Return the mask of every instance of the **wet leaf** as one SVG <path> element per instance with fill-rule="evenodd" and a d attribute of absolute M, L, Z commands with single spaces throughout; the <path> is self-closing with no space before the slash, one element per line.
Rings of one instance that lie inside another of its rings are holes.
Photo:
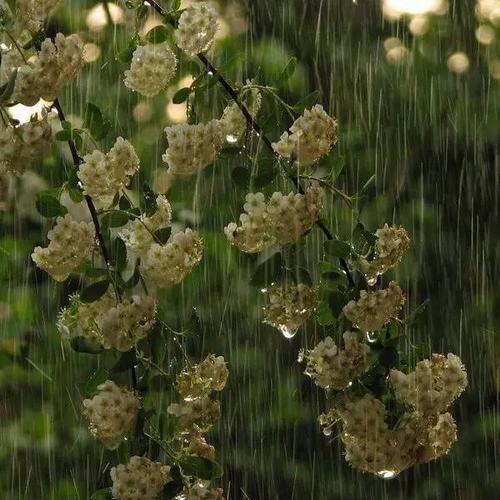
<path fill-rule="evenodd" d="M 68 211 L 66 207 L 61 204 L 57 197 L 55 197 L 51 192 L 43 191 L 38 193 L 37 192 L 36 200 L 35 204 L 38 212 L 43 216 L 47 218 L 57 217 L 65 215 Z"/>
<path fill-rule="evenodd" d="M 102 280 L 91 285 L 83 289 L 80 294 L 80 298 L 82 302 L 88 303 L 96 301 L 104 295 L 108 289 L 110 284 L 110 280 Z"/>
<path fill-rule="evenodd" d="M 221 477 L 223 474 L 223 469 L 218 463 L 202 457 L 194 456 L 185 456 L 178 461 L 185 475 L 194 476 L 206 480 L 212 480 Z"/>

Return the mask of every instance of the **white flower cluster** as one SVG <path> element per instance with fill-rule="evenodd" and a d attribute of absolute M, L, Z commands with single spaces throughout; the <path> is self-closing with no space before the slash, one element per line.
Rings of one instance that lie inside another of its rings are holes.
<path fill-rule="evenodd" d="M 119 136 L 114 145 L 109 152 L 105 154 L 98 150 L 93 151 L 92 153 L 84 156 L 83 162 L 79 167 L 78 176 L 83 184 L 83 188 L 84 194 L 90 195 L 93 199 L 108 203 L 113 199 L 114 195 L 129 184 L 129 178 L 135 174 L 139 168 L 139 159 L 132 145 L 126 140 Z"/>
<path fill-rule="evenodd" d="M 250 253 L 259 252 L 276 244 L 285 245 L 294 243 L 306 232 L 310 229 L 318 218 L 322 204 L 323 191 L 317 183 L 312 183 L 305 194 L 292 193 L 285 195 L 276 191 L 266 203 L 263 193 L 247 194 L 244 209 L 246 213 L 240 215 L 240 227 L 234 222 L 225 227 L 224 231 L 229 241 L 243 251 Z"/>
<path fill-rule="evenodd" d="M 162 157 L 163 161 L 168 165 L 168 172 L 177 177 L 188 177 L 196 174 L 215 161 L 216 156 L 223 143 L 222 129 L 218 120 L 212 120 L 206 123 L 194 124 L 177 124 L 165 128 L 165 132 L 168 140 L 168 147 L 165 153 Z"/>
<path fill-rule="evenodd" d="M 337 121 L 326 113 L 321 105 L 317 104 L 310 110 L 305 110 L 303 115 L 296 120 L 290 128 L 290 132 L 284 132 L 277 143 L 273 143 L 273 148 L 280 156 L 294 160 L 301 167 L 307 167 L 313 164 L 328 153 L 338 140 L 338 125 Z"/>
<path fill-rule="evenodd" d="M 48 38 L 42 42 L 40 51 L 26 63 L 19 67 L 12 99 L 27 106 L 32 106 L 42 98 L 47 101 L 55 100 L 60 89 L 71 82 L 77 75 L 83 64 L 83 43 L 78 35 L 71 35 L 67 37 L 58 32 L 54 42 Z M 7 68 L 2 74 L 7 73 Z M 9 65 L 14 61 L 10 60 Z"/>
<path fill-rule="evenodd" d="M 176 56 L 166 43 L 148 44 L 137 47 L 133 54 L 130 70 L 125 71 L 125 77 L 124 82 L 127 87 L 147 97 L 153 97 L 166 89 L 176 70 L 177 62 Z"/>
<path fill-rule="evenodd" d="M 232 144 L 236 143 L 240 141 L 247 128 L 247 120 L 237 103 L 234 103 L 227 106 L 224 110 L 222 116 L 219 121 L 224 139 L 227 143 Z M 257 115 L 261 107 L 262 97 L 258 89 L 251 89 L 242 96 L 242 102 L 254 119 Z"/>
<path fill-rule="evenodd" d="M 430 360 L 424 360 L 417 363 L 415 371 L 405 374 L 398 370 L 390 370 L 390 382 L 394 388 L 395 394 L 398 399 L 424 415 L 440 413 L 446 410 L 449 406 L 464 390 L 467 385 L 467 375 L 464 367 L 459 357 L 449 352 L 447 357 L 435 353 Z"/>
<path fill-rule="evenodd" d="M 174 33 L 174 36 L 177 44 L 188 56 L 194 56 L 209 49 L 212 43 L 218 27 L 216 11 L 206 2 L 202 2 L 188 6 L 182 13 L 179 19 L 178 26 Z"/>
<path fill-rule="evenodd" d="M 93 398 L 83 400 L 84 415 L 88 418 L 90 431 L 93 436 L 98 439 L 109 449 L 113 449 L 117 447 L 126 436 L 130 432 L 134 429 L 141 403 L 135 393 L 124 388 L 117 386 L 113 381 L 107 380 L 106 382 L 98 386 L 98 392 Z"/>
<path fill-rule="evenodd" d="M 156 302 L 151 296 L 134 296 L 129 300 L 123 300 L 117 303 L 110 292 L 95 301 L 90 303 L 83 303 L 77 294 L 71 297 L 69 306 L 61 311 L 57 325 L 61 334 L 70 339 L 80 337 L 84 338 L 107 349 L 113 348 L 119 351 L 126 352 L 136 345 L 151 329 L 154 323 L 156 312 Z"/>
<path fill-rule="evenodd" d="M 456 425 L 452 416 L 448 413 L 425 419 L 420 418 L 416 412 L 410 412 L 403 414 L 394 428 L 390 429 L 385 421 L 386 409 L 383 403 L 369 393 L 362 397 L 345 399 L 342 404 L 327 414 L 320 416 L 320 422 L 324 427 L 324 433 L 330 436 L 332 424 L 339 418 L 342 424 L 341 438 L 346 448 L 346 460 L 354 467 L 366 472 L 370 472 L 387 479 L 393 478 L 403 470 L 418 463 L 424 463 L 437 458 L 448 452 L 452 445 L 456 440 Z"/>
<path fill-rule="evenodd" d="M 22 175 L 30 166 L 34 160 L 41 157 L 49 151 L 53 142 L 52 128 L 48 122 L 47 115 L 38 120 L 33 120 L 15 127 L 11 126 L 3 127 L 0 124 L 0 172 L 9 172 L 16 175 Z"/>
<path fill-rule="evenodd" d="M 145 457 L 136 456 L 132 456 L 127 464 L 121 464 L 111 469 L 110 473 L 113 484 L 112 489 L 113 498 L 120 500 L 156 500 L 161 493 L 166 483 L 171 480 L 170 467 L 166 465 L 152 461 Z"/>
<path fill-rule="evenodd" d="M 377 277 L 398 264 L 409 248 L 410 244 L 410 238 L 406 230 L 400 227 L 389 227 L 386 223 L 383 228 L 378 229 L 375 234 L 377 238 L 374 250 L 374 256 L 372 260 L 361 258 L 354 262 L 355 267 L 366 276 L 370 285 L 375 283 Z"/>
<path fill-rule="evenodd" d="M 224 357 L 211 354 L 202 362 L 184 370 L 176 377 L 176 389 L 185 401 L 190 401 L 208 396 L 212 391 L 222 391 L 226 384 L 229 373 Z"/>
<path fill-rule="evenodd" d="M 353 325 L 365 332 L 373 332 L 379 330 L 389 322 L 392 318 L 396 316 L 404 303 L 405 299 L 401 289 L 396 283 L 392 281 L 387 289 L 372 291 L 361 290 L 359 301 L 350 301 L 343 309 L 345 316 L 351 321 Z"/>
<path fill-rule="evenodd" d="M 176 498 L 179 500 L 224 500 L 223 491 L 219 488 L 210 488 L 208 482 L 204 481 L 199 481 L 184 491 Z"/>
<path fill-rule="evenodd" d="M 264 318 L 263 322 L 276 328 L 287 338 L 292 338 L 301 326 L 306 323 L 315 310 L 319 302 L 319 288 L 315 286 L 308 286 L 301 283 L 296 285 L 275 286 L 271 286 L 267 291 L 269 302 L 263 309 L 264 314 Z"/>
<path fill-rule="evenodd" d="M 56 8 L 60 1 L 61 0 L 16 0 L 16 25 L 15 30 L 18 32 L 24 29 L 28 30 L 33 33 L 37 32 L 42 28 L 45 21 L 52 11 Z"/>
<path fill-rule="evenodd" d="M 184 279 L 201 260 L 203 251 L 203 246 L 202 239 L 195 233 L 188 228 L 183 232 L 179 232 L 172 236 L 171 241 L 164 245 L 153 243 L 150 247 L 141 263 L 141 270 L 157 287 L 162 288 L 179 283 Z"/>
<path fill-rule="evenodd" d="M 177 376 L 176 387 L 183 399 L 183 403 L 173 403 L 168 406 L 167 412 L 176 417 L 176 438 L 180 443 L 184 452 L 210 458 L 214 458 L 215 450 L 205 442 L 204 436 L 220 417 L 220 406 L 219 402 L 210 398 L 211 392 L 220 391 L 225 387 L 229 373 L 223 357 L 211 354 L 201 363 L 185 369 Z"/>
<path fill-rule="evenodd" d="M 144 255 L 150 248 L 154 241 L 154 233 L 159 230 L 171 226 L 172 212 L 170 204 L 164 195 L 159 195 L 156 199 L 157 211 L 149 217 L 143 214 L 140 218 L 129 221 L 121 230 L 119 234 L 120 238 L 124 241 L 128 249 L 138 255 Z"/>
<path fill-rule="evenodd" d="M 37 246 L 31 256 L 36 265 L 48 273 L 57 281 L 64 281 L 70 274 L 93 249 L 95 241 L 95 233 L 93 225 L 90 223 L 74 221 L 70 215 L 56 218 L 56 224 L 47 234 L 49 245 L 45 248 Z"/>
<path fill-rule="evenodd" d="M 347 331 L 343 333 L 344 345 L 344 349 L 339 350 L 331 337 L 327 337 L 316 345 L 312 350 L 301 351 L 299 355 L 299 362 L 305 361 L 307 364 L 304 373 L 313 379 L 317 385 L 325 389 L 332 389 L 341 390 L 345 389 L 349 386 L 353 379 L 365 372 L 368 368 L 367 356 L 370 348 L 365 344 L 358 341 L 355 333 Z"/>

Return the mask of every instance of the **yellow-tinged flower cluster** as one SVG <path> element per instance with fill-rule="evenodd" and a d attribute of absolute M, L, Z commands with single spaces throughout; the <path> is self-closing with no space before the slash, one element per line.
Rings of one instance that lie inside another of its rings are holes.
<path fill-rule="evenodd" d="M 166 412 L 176 417 L 177 424 L 176 431 L 176 436 L 186 452 L 213 459 L 215 449 L 206 443 L 204 436 L 220 417 L 220 406 L 219 402 L 210 398 L 211 393 L 215 391 L 222 391 L 226 384 L 229 372 L 223 357 L 210 354 L 205 360 L 198 364 L 185 369 L 177 376 L 176 385 L 177 390 L 183 399 L 182 403 L 171 403 Z"/>
<path fill-rule="evenodd" d="M 447 357 L 435 353 L 430 360 L 424 360 L 417 363 L 415 371 L 405 374 L 398 370 L 390 370 L 390 381 L 399 400 L 412 407 L 418 412 L 424 415 L 429 415 L 445 411 L 450 405 L 464 390 L 467 385 L 467 375 L 464 367 L 459 357 L 449 352 Z"/>
<path fill-rule="evenodd" d="M 410 246 L 410 238 L 406 230 L 401 227 L 389 227 L 386 223 L 383 228 L 378 229 L 375 233 L 376 239 L 373 259 L 369 260 L 362 258 L 356 260 L 352 263 L 356 268 L 366 276 L 369 284 L 374 284 L 377 277 L 398 264 Z"/>
<path fill-rule="evenodd" d="M 232 144 L 236 143 L 240 141 L 248 126 L 247 119 L 236 102 L 227 106 L 224 110 L 222 116 L 219 121 L 224 139 L 227 143 Z M 254 118 L 257 116 L 262 104 L 262 96 L 258 89 L 251 89 L 242 96 L 242 102 L 250 114 Z"/>
<path fill-rule="evenodd" d="M 152 461 L 145 457 L 136 456 L 132 456 L 127 464 L 121 464 L 111 469 L 110 473 L 113 484 L 112 489 L 113 498 L 121 500 L 157 500 L 167 482 L 171 481 L 170 467 L 160 463 Z"/>
<path fill-rule="evenodd" d="M 148 334 L 154 323 L 156 312 L 156 301 L 150 296 L 134 296 L 129 300 L 124 300 L 117 302 L 110 292 L 95 301 L 90 303 L 83 303 L 77 295 L 71 297 L 69 306 L 61 311 L 57 325 L 59 331 L 66 337 L 71 339 L 81 337 L 107 349 L 113 348 L 119 351 L 125 352 L 129 350 Z"/>
<path fill-rule="evenodd" d="M 78 176 L 82 183 L 84 193 L 103 203 L 107 203 L 111 202 L 116 193 L 128 186 L 130 179 L 139 169 L 139 159 L 132 145 L 126 140 L 119 136 L 113 147 L 106 154 L 98 150 L 93 151 L 92 153 L 84 156 L 83 163 L 79 166 Z"/>
<path fill-rule="evenodd" d="M 98 391 L 94 398 L 83 400 L 84 414 L 88 419 L 91 434 L 98 439 L 109 449 L 113 449 L 117 447 L 127 435 L 134 429 L 141 403 L 136 394 L 128 389 L 117 386 L 113 381 L 109 380 L 97 387 Z"/>
<path fill-rule="evenodd" d="M 95 233 L 93 225 L 90 223 L 74 221 L 70 215 L 56 218 L 56 224 L 47 234 L 49 245 L 45 249 L 39 246 L 35 248 L 31 256 L 36 265 L 51 275 L 54 280 L 59 281 L 64 281 L 80 264 L 85 257 L 87 257 L 94 247 L 95 239 Z"/>
<path fill-rule="evenodd" d="M 297 119 L 290 128 L 290 132 L 284 132 L 277 143 L 273 143 L 273 148 L 280 156 L 294 160 L 299 167 L 306 167 L 310 166 L 327 154 L 336 143 L 338 139 L 338 124 L 336 120 L 328 115 L 319 103 L 309 110 L 305 110 L 302 116 Z"/>
<path fill-rule="evenodd" d="M 174 36 L 177 44 L 188 56 L 194 56 L 209 49 L 212 43 L 218 27 L 216 11 L 206 2 L 202 2 L 188 6 L 182 13 L 179 19 L 178 26 L 174 33 Z"/>
<path fill-rule="evenodd" d="M 47 101 L 55 100 L 60 89 L 73 81 L 83 65 L 83 42 L 78 35 L 65 36 L 58 32 L 54 41 L 48 38 L 43 41 L 39 52 L 30 58 L 26 64 L 20 57 L 12 48 L 8 54 L 13 53 L 11 57 L 2 57 L 2 65 L 0 83 L 4 83 L 13 69 L 18 68 L 12 100 L 19 102 L 27 106 L 34 106 L 41 98 Z"/>
<path fill-rule="evenodd" d="M 129 251 L 141 256 L 147 253 L 154 241 L 154 233 L 159 230 L 165 228 L 170 227 L 172 218 L 172 210 L 170 204 L 164 195 L 159 195 L 156 199 L 156 204 L 157 208 L 154 214 L 148 217 L 144 214 L 139 217 L 128 222 L 121 230 L 119 234 L 121 239 L 124 241 Z"/>
<path fill-rule="evenodd" d="M 51 148 L 53 141 L 52 129 L 48 121 L 46 114 L 41 119 L 33 120 L 17 126 L 2 126 L 0 121 L 0 172 L 9 172 L 16 175 L 21 175 L 31 166 L 32 162 L 38 158 L 43 157 Z"/>
<path fill-rule="evenodd" d="M 296 285 L 272 286 L 266 291 L 269 301 L 267 305 L 263 308 L 264 316 L 263 322 L 277 328 L 285 337 L 289 338 L 293 337 L 301 326 L 306 323 L 315 310 L 319 302 L 319 288 L 315 286 L 308 286 L 301 283 Z"/>
<path fill-rule="evenodd" d="M 57 7 L 61 0 L 16 0 L 16 23 L 14 29 L 15 32 L 20 34 L 20 31 L 27 30 L 34 34 L 42 28 L 45 21 L 53 10 Z"/>
<path fill-rule="evenodd" d="M 208 481 L 199 481 L 181 493 L 176 499 L 179 500 L 224 500 L 223 490 L 219 488 L 210 488 Z"/>
<path fill-rule="evenodd" d="M 163 245 L 153 243 L 150 247 L 141 263 L 141 270 L 157 287 L 162 288 L 174 285 L 181 282 L 193 269 L 201 260 L 203 252 L 203 243 L 201 238 L 194 232 L 187 228 L 184 232 L 176 233 L 167 244 Z"/>
<path fill-rule="evenodd" d="M 383 290 L 371 291 L 361 290 L 359 301 L 350 301 L 343 309 L 345 316 L 351 321 L 353 325 L 365 332 L 374 332 L 379 330 L 387 324 L 392 318 L 396 317 L 405 301 L 403 293 L 400 287 L 394 282 L 390 282 L 389 287 Z"/>
<path fill-rule="evenodd" d="M 319 421 L 326 436 L 331 435 L 333 426 L 338 419 L 342 425 L 341 437 L 346 449 L 346 460 L 354 467 L 366 472 L 370 472 L 387 479 L 394 477 L 405 469 L 419 463 L 424 463 L 438 458 L 447 453 L 457 438 L 455 421 L 450 413 L 442 413 L 444 407 L 437 405 L 426 414 L 412 409 L 401 414 L 395 426 L 391 429 L 386 421 L 387 411 L 383 403 L 369 393 L 362 396 L 346 396 L 329 412 L 320 416 Z M 396 397 L 399 402 L 405 404 L 405 400 L 401 399 L 396 390 Z M 459 370 L 464 371 L 461 365 Z"/>
<path fill-rule="evenodd" d="M 174 176 L 179 177 L 188 177 L 196 174 L 214 162 L 217 154 L 223 143 L 222 129 L 219 120 L 212 120 L 206 123 L 194 124 L 179 124 L 170 126 L 165 128 L 165 132 L 168 140 L 168 147 L 165 153 L 162 157 L 163 161 L 168 165 L 168 172 Z"/>
<path fill-rule="evenodd" d="M 322 204 L 323 191 L 317 183 L 312 183 L 304 194 L 292 193 L 285 195 L 279 192 L 275 192 L 267 203 L 262 193 L 251 193 L 246 196 L 246 202 L 244 206 L 245 213 L 240 215 L 240 225 L 231 222 L 224 230 L 229 241 L 243 251 L 250 253 L 259 252 L 275 244 L 286 245 L 294 243 L 306 232 L 310 229 L 318 218 Z"/>
<path fill-rule="evenodd" d="M 127 87 L 147 97 L 152 97 L 158 94 L 167 88 L 170 81 L 173 77 L 175 73 L 177 65 L 177 60 L 175 55 L 166 42 L 160 44 L 148 44 L 137 47 L 133 54 L 130 70 L 125 71 L 125 77 L 124 82 Z"/>
<path fill-rule="evenodd" d="M 317 385 L 325 389 L 331 389 L 342 390 L 347 388 L 355 378 L 359 376 L 368 369 L 367 356 L 370 348 L 364 343 L 358 341 L 356 333 L 347 331 L 343 333 L 344 345 L 344 349 L 339 350 L 335 343 L 331 337 L 327 337 L 316 345 L 312 350 L 301 351 L 299 355 L 299 362 L 306 361 L 306 368 L 304 373 L 313 379 Z"/>

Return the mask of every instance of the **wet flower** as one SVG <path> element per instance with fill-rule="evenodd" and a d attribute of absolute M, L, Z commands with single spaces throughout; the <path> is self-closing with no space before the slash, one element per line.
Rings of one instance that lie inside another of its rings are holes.
<path fill-rule="evenodd" d="M 187 55 L 194 56 L 209 49 L 212 43 L 218 27 L 217 22 L 217 14 L 215 10 L 205 2 L 202 2 L 188 6 L 182 13 L 179 19 L 178 26 L 174 33 L 174 36 L 177 44 Z"/>
<path fill-rule="evenodd" d="M 152 461 L 146 457 L 132 456 L 128 464 L 121 464 L 111 469 L 110 474 L 113 483 L 112 490 L 113 498 L 120 500 L 156 500 L 161 493 L 166 483 L 171 480 L 170 471 L 170 467 L 157 462 Z"/>
<path fill-rule="evenodd" d="M 353 262 L 354 266 L 367 276 L 369 284 L 373 284 L 377 277 L 398 264 L 410 246 L 410 238 L 406 230 L 400 227 L 389 227 L 386 223 L 383 228 L 377 230 L 375 234 L 377 238 L 375 244 L 373 259 L 369 260 L 361 258 Z"/>
<path fill-rule="evenodd" d="M 49 245 L 45 249 L 39 246 L 35 248 L 31 256 L 36 265 L 47 272 L 57 281 L 63 281 L 79 266 L 82 261 L 92 250 L 94 246 L 94 240 L 95 234 L 93 225 L 90 223 L 74 221 L 69 215 L 56 218 L 56 224 L 47 234 Z"/>
<path fill-rule="evenodd" d="M 417 363 L 415 371 L 405 374 L 398 370 L 390 370 L 390 381 L 394 389 L 396 397 L 402 402 L 413 407 L 417 411 L 425 415 L 441 413 L 447 409 L 450 405 L 464 390 L 467 385 L 467 374 L 459 356 L 449 353 L 447 357 L 435 353 L 430 360 L 424 360 Z"/>
<path fill-rule="evenodd" d="M 92 153 L 84 156 L 83 162 L 79 167 L 78 176 L 83 185 L 83 192 L 91 197 L 104 203 L 109 203 L 118 192 L 129 184 L 130 179 L 139 169 L 139 159 L 132 145 L 126 140 L 119 136 L 114 145 L 109 152 L 105 154 L 98 150 L 93 151 Z"/>
<path fill-rule="evenodd" d="M 70 339 L 82 337 L 97 345 L 101 346 L 107 349 L 113 348 L 126 353 L 148 334 L 154 323 L 156 311 L 156 302 L 151 296 L 134 296 L 129 300 L 118 301 L 108 292 L 96 301 L 88 303 L 82 302 L 77 294 L 70 298 L 70 305 L 61 311 L 57 325 L 61 334 Z"/>
<path fill-rule="evenodd" d="M 289 338 L 293 337 L 301 326 L 306 323 L 315 310 L 319 302 L 319 288 L 314 286 L 308 286 L 301 283 L 297 285 L 274 286 L 270 287 L 267 291 L 269 302 L 264 308 L 264 318 L 263 322 L 277 328 L 285 337 Z"/>
<path fill-rule="evenodd" d="M 262 193 L 249 193 L 246 197 L 246 202 L 244 206 L 245 213 L 240 215 L 240 225 L 232 223 L 225 227 L 224 231 L 229 241 L 243 251 L 250 253 L 259 252 L 276 244 L 286 245 L 294 243 L 306 232 L 311 228 L 319 216 L 323 192 L 317 183 L 312 183 L 304 194 L 292 193 L 285 195 L 279 192 L 275 192 L 267 203 Z"/>
<path fill-rule="evenodd" d="M 211 354 L 202 362 L 184 370 L 177 376 L 176 383 L 176 388 L 180 395 L 187 401 L 205 397 L 214 391 L 220 391 L 224 389 L 229 374 L 224 357 Z"/>
<path fill-rule="evenodd" d="M 196 174 L 215 161 L 218 152 L 223 143 L 222 129 L 218 120 L 212 120 L 207 123 L 202 123 L 194 125 L 190 124 L 179 124 L 170 126 L 165 128 L 165 132 L 168 140 L 168 147 L 165 153 L 162 157 L 163 161 L 168 165 L 168 172 L 173 175 L 179 177 L 188 177 Z"/>
<path fill-rule="evenodd" d="M 90 423 L 90 431 L 93 436 L 101 441 L 107 448 L 112 449 L 116 448 L 127 435 L 134 429 L 137 417 L 141 404 L 139 399 L 134 392 L 118 386 L 112 381 L 109 380 L 98 386 L 98 393 L 92 398 L 83 400 L 84 412 Z"/>
<path fill-rule="evenodd" d="M 167 244 L 163 245 L 155 243 L 152 244 L 141 263 L 141 269 L 148 278 L 158 287 L 162 288 L 180 283 L 193 269 L 201 260 L 203 252 L 203 244 L 201 238 L 195 233 L 188 228 L 183 232 L 176 233 Z"/>
<path fill-rule="evenodd" d="M 300 167 L 307 167 L 313 164 L 328 153 L 338 140 L 338 126 L 337 121 L 326 113 L 321 105 L 318 104 L 309 110 L 305 110 L 303 115 L 296 120 L 290 128 L 290 132 L 284 132 L 277 143 L 273 143 L 273 148 L 280 156 L 293 159 Z"/>
<path fill-rule="evenodd" d="M 331 337 L 327 337 L 311 350 L 302 351 L 299 355 L 299 361 L 305 361 L 307 364 L 304 373 L 313 379 L 317 385 L 325 389 L 331 389 L 342 390 L 348 387 L 353 380 L 368 369 L 367 355 L 369 351 L 369 347 L 365 344 L 358 341 L 355 332 L 346 332 L 343 334 L 344 344 L 344 349 L 338 349 L 335 343 Z"/>
<path fill-rule="evenodd" d="M 53 43 L 49 37 L 42 42 L 40 51 L 27 62 L 21 64 L 17 55 L 10 58 L 2 58 L 2 63 L 0 83 L 4 83 L 13 69 L 18 68 L 18 72 L 12 99 L 27 106 L 31 106 L 37 103 L 41 98 L 47 101 L 54 101 L 60 89 L 73 81 L 77 75 L 83 64 L 83 42 L 78 35 L 65 36 L 58 32 Z"/>
<path fill-rule="evenodd" d="M 26 169 L 29 169 L 34 160 L 43 156 L 49 152 L 53 142 L 52 128 L 48 122 L 47 114 L 44 114 L 42 119 L 35 119 L 17 126 L 2 126 L 0 121 L 0 172 L 7 171 L 16 175 L 20 175 L 24 173 Z"/>
<path fill-rule="evenodd" d="M 389 287 L 383 290 L 371 291 L 361 290 L 359 301 L 350 301 L 343 309 L 345 316 L 356 326 L 365 332 L 373 332 L 379 330 L 388 323 L 391 319 L 397 315 L 405 301 L 404 296 L 399 286 L 394 282 L 390 282 Z"/>
<path fill-rule="evenodd" d="M 33 33 L 38 31 L 43 27 L 44 23 L 52 11 L 57 7 L 61 0 L 16 0 L 16 25 L 14 31 L 18 33 L 25 29 Z"/>
<path fill-rule="evenodd" d="M 159 195 L 156 199 L 156 204 L 157 208 L 155 213 L 149 217 L 143 214 L 138 219 L 134 219 L 128 222 L 121 230 L 119 234 L 121 239 L 124 241 L 128 249 L 139 255 L 147 253 L 154 241 L 154 233 L 159 230 L 165 228 L 170 227 L 171 224 L 172 212 L 170 204 L 164 195 Z"/>
<path fill-rule="evenodd" d="M 167 43 L 159 44 L 148 44 L 137 47 L 133 54 L 130 70 L 125 71 L 125 78 L 124 82 L 127 87 L 138 92 L 147 97 L 153 97 L 168 87 L 168 85 L 175 73 L 177 62 L 176 56 L 169 47 Z"/>
<path fill-rule="evenodd" d="M 176 417 L 177 424 L 176 431 L 179 436 L 189 439 L 196 438 L 209 431 L 214 424 L 220 417 L 220 403 L 207 397 L 203 397 L 194 400 L 184 401 L 181 403 L 173 403 L 168 406 L 167 412 Z"/>

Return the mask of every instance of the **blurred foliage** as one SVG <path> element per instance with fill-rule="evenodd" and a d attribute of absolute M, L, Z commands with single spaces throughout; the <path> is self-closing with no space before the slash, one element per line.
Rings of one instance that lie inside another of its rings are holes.
<path fill-rule="evenodd" d="M 413 36 L 406 21 L 384 22 L 379 2 L 342 0 L 219 2 L 225 25 L 212 57 L 234 83 L 258 76 L 260 84 L 274 83 L 292 55 L 297 58 L 297 71 L 279 90 L 285 100 L 293 105 L 318 88 L 321 102 L 339 119 L 342 133 L 334 157 L 344 157 L 346 163 L 336 185 L 355 194 L 373 174 L 375 178 L 358 204 L 360 219 L 370 231 L 392 221 L 408 229 L 414 246 L 395 275 L 408 294 L 408 309 L 430 298 L 430 305 L 410 333 L 411 341 L 429 343 L 436 352 L 457 352 L 468 368 L 470 385 L 455 411 L 460 437 L 449 456 L 428 465 L 416 467 L 389 483 L 354 471 L 345 463 L 338 438 L 330 442 L 321 434 L 315 418 L 325 407 L 324 397 L 302 373 L 295 357 L 300 346 L 311 345 L 321 333 L 312 328 L 289 341 L 260 323 L 261 294 L 247 283 L 255 259 L 228 246 L 221 229 L 239 213 L 245 191 L 234 184 L 230 172 L 237 166 L 254 167 L 242 156 L 226 155 L 193 180 L 176 183 L 169 192 L 177 225 L 194 225 L 204 237 L 207 248 L 202 263 L 183 284 L 164 293 L 160 305 L 165 320 L 177 325 L 197 306 L 202 324 L 202 335 L 180 340 L 189 355 L 198 360 L 208 352 L 222 353 L 231 364 L 230 382 L 222 397 L 223 421 L 211 435 L 225 469 L 224 488 L 231 499 L 388 499 L 495 498 L 500 491 L 498 471 L 498 367 L 500 315 L 499 269 L 500 247 L 499 207 L 500 83 L 491 78 L 483 49 L 475 39 L 474 1 L 451 0 L 447 14 L 430 18 L 429 30 L 423 36 Z M 0 416 L 0 489 L 5 500 L 24 498 L 49 499 L 89 498 L 96 487 L 105 486 L 109 467 L 119 459 L 120 449 L 109 453 L 90 438 L 80 410 L 87 380 L 100 366 L 93 355 L 75 353 L 62 343 L 55 328 L 55 315 L 79 283 L 55 284 L 33 266 L 29 255 L 47 229 L 33 211 L 35 182 L 13 181 L 8 209 L 0 214 Z M 134 20 L 93 31 L 87 24 L 87 13 L 97 3 L 91 0 L 67 0 L 51 22 L 49 32 L 80 32 L 88 45 L 87 54 L 101 52 L 61 98 L 73 126 L 79 126 L 87 102 L 95 103 L 111 122 L 111 131 L 101 145 L 108 148 L 119 134 L 131 139 L 142 161 L 139 183 L 152 182 L 164 168 L 160 158 L 166 144 L 161 129 L 182 112 L 182 105 L 167 105 L 176 92 L 187 85 L 181 79 L 201 71 L 195 62 L 182 59 L 178 79 L 167 94 L 147 101 L 126 90 L 121 81 L 126 64 L 115 59 L 127 46 Z M 61 142 L 35 170 L 53 187 L 70 166 L 69 153 Z M 357 221 L 337 197 L 328 198 L 326 220 L 340 237 L 350 234 Z M 267 93 L 261 123 L 274 139 L 291 123 L 286 113 Z M 226 99 L 216 84 L 194 100 L 198 119 L 219 116 Z M 320 256 L 322 234 L 315 228 L 297 251 L 313 275 Z M 383 41 L 396 36 L 409 53 L 398 65 L 389 63 Z M 448 70 L 447 57 L 460 49 L 469 56 L 470 69 L 461 75 Z M 280 177 L 260 190 L 291 189 Z M 155 404 L 154 392 L 147 404 Z"/>

